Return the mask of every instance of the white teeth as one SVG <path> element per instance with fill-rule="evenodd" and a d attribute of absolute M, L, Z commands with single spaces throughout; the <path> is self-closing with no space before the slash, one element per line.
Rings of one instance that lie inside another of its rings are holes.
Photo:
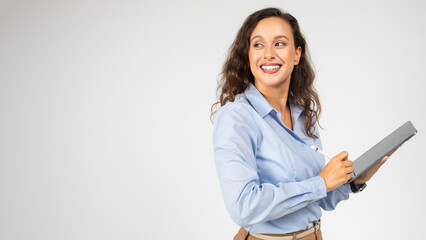
<path fill-rule="evenodd" d="M 260 67 L 264 70 L 275 70 L 281 67 L 279 66 L 281 65 L 274 65 L 270 66 L 262 66 Z"/>

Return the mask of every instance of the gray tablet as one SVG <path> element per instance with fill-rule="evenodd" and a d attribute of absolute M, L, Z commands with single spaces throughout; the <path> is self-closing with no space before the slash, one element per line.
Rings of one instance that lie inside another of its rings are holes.
<path fill-rule="evenodd" d="M 352 178 L 344 184 L 348 184 L 353 181 L 359 176 L 378 162 L 384 157 L 386 156 L 405 142 L 415 135 L 417 131 L 411 122 L 412 121 L 408 121 L 390 134 L 355 160 L 353 163 L 354 171 L 352 174 Z"/>

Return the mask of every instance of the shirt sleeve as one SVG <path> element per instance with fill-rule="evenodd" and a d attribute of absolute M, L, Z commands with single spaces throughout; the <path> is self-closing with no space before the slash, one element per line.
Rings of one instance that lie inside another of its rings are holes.
<path fill-rule="evenodd" d="M 231 217 L 238 225 L 246 228 L 259 223 L 276 219 L 284 216 L 298 210 L 327 196 L 325 183 L 321 177 L 317 176 L 298 182 L 281 182 L 277 184 L 264 183 L 260 183 L 256 163 L 256 151 L 259 139 L 259 134 L 252 116 L 248 113 L 243 112 L 249 110 L 224 106 L 216 114 L 214 121 L 213 139 L 214 151 L 214 157 L 220 185 L 226 208 Z"/>
<path fill-rule="evenodd" d="M 327 197 L 320 200 L 319 204 L 321 208 L 327 211 L 331 211 L 335 209 L 337 205 L 340 201 L 346 200 L 349 198 L 349 194 L 352 193 L 352 192 L 349 185 L 341 185 L 341 186 L 327 193 Z"/>

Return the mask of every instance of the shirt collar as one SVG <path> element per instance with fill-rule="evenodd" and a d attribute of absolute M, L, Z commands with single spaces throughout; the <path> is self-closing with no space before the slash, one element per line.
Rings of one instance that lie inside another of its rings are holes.
<path fill-rule="evenodd" d="M 275 110 L 258 90 L 251 82 L 249 86 L 244 93 L 247 98 L 253 107 L 259 115 L 263 118 L 273 110 Z M 302 110 L 297 107 L 296 106 L 291 98 L 289 98 L 288 101 L 290 106 L 291 114 L 294 119 L 298 118 L 302 112 Z"/>

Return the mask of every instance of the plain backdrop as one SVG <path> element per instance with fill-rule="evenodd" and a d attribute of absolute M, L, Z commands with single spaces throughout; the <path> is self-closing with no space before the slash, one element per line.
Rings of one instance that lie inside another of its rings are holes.
<path fill-rule="evenodd" d="M 4 0 L 0 2 L 0 240 L 29 239 L 232 239 L 238 228 L 226 213 L 217 179 L 212 150 L 212 125 L 209 118 L 211 106 L 216 100 L 216 82 L 228 49 L 245 18 L 254 11 L 271 6 L 279 7 L 293 14 L 298 20 L 307 39 L 317 75 L 315 83 L 323 108 L 321 137 L 325 151 L 334 155 L 346 149 L 353 160 L 407 120 L 411 120 L 419 133 L 396 152 L 370 182 L 365 191 L 340 204 L 335 211 L 322 214 L 324 240 L 353 239 L 424 239 L 426 189 L 424 184 L 426 131 L 426 69 L 425 64 L 426 44 L 426 4 L 422 1 L 306 1 L 261 1 L 257 0 L 219 1 L 144 1 L 46 0 L 42 1 Z"/>

